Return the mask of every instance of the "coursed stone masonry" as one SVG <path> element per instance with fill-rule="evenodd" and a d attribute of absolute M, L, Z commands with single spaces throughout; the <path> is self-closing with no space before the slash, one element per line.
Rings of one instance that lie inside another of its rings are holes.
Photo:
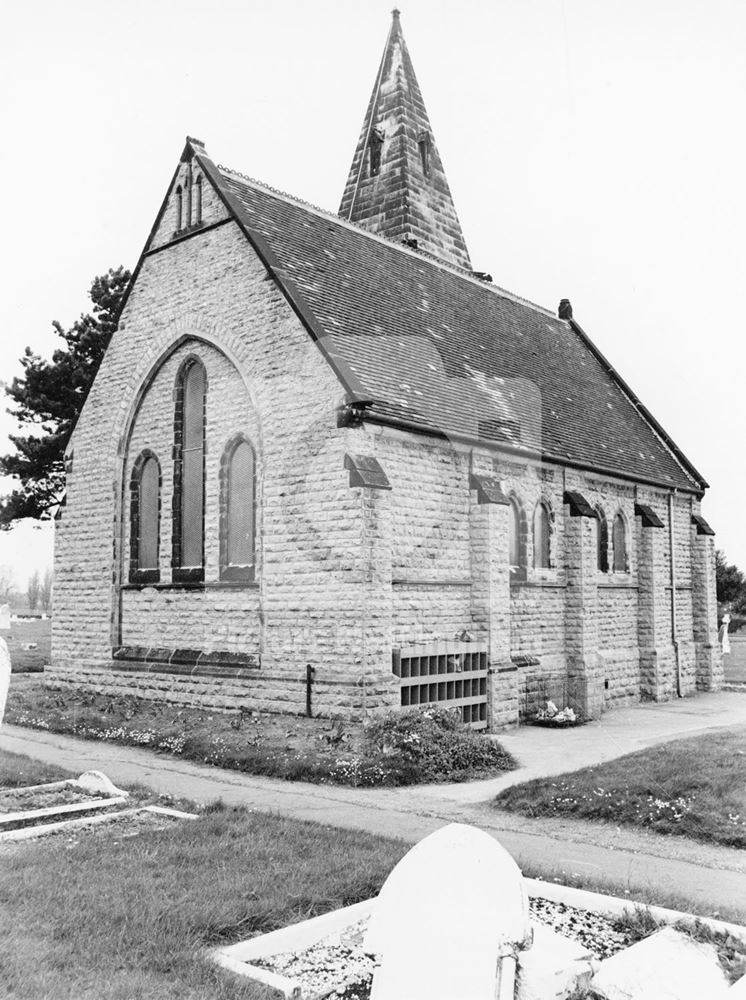
<path fill-rule="evenodd" d="M 597 717 L 604 707 L 718 687 L 722 670 L 716 636 L 713 540 L 691 524 L 700 506 L 691 496 L 501 454 L 499 444 L 489 449 L 366 422 L 359 426 L 337 426 L 344 388 L 260 260 L 206 182 L 202 182 L 202 229 L 180 230 L 173 193 L 89 397 L 71 442 L 67 500 L 58 523 L 51 682 L 222 710 L 305 711 L 307 665 L 313 667 L 313 711 L 361 716 L 400 702 L 399 682 L 392 672 L 393 647 L 467 637 L 486 646 L 489 660 L 488 719 L 495 730 L 531 716 L 548 698 L 575 707 L 584 717 Z M 200 585 L 175 584 L 172 573 L 174 388 L 178 367 L 191 355 L 200 359 L 207 373 L 205 448 L 205 573 Z M 225 446 L 241 432 L 256 451 L 256 570 L 251 583 L 220 581 L 220 469 Z M 157 455 L 162 473 L 158 582 L 130 583 L 130 485 L 134 464 L 145 449 Z M 162 662 L 114 657 L 122 646 L 243 655 L 260 666 L 206 669 L 182 656 L 169 671 Z M 509 503 L 480 498 L 473 476 L 494 477 L 519 511 L 520 567 L 509 566 Z M 375 456 L 391 484 L 391 491 L 351 486 L 345 455 Z M 550 566 L 535 567 L 533 525 L 539 501 L 550 511 Z M 580 493 L 609 526 L 605 567 L 598 558 L 599 522 L 593 515 L 573 516 L 565 499 L 568 490 Z M 618 516 L 624 524 L 624 560 L 614 570 L 612 527 Z M 646 526 L 637 511 L 639 503 L 655 512 L 663 527 Z M 176 179 L 184 191 L 187 170 L 182 164 Z"/>

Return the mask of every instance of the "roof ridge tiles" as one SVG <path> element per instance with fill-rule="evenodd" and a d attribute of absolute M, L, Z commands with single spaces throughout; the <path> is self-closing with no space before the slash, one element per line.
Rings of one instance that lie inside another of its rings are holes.
<path fill-rule="evenodd" d="M 424 250 L 411 248 L 393 239 L 380 235 L 344 218 L 331 210 L 323 208 L 313 203 L 275 187 L 263 181 L 222 164 L 217 164 L 218 171 L 247 182 L 273 195 L 325 217 L 372 240 L 391 247 L 404 254 L 417 260 L 423 260 L 445 271 L 467 280 L 487 292 L 494 293 L 518 304 L 526 306 L 566 326 L 568 321 L 558 319 L 556 313 L 546 307 L 493 283 L 488 283 L 476 277 L 473 272 L 445 260 Z"/>

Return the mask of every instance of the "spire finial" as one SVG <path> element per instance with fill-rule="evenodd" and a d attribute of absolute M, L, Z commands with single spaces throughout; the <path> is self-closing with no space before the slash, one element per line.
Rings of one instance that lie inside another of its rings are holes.
<path fill-rule="evenodd" d="M 391 12 L 394 20 L 398 20 L 400 15 L 400 10 L 396 7 L 394 7 Z"/>

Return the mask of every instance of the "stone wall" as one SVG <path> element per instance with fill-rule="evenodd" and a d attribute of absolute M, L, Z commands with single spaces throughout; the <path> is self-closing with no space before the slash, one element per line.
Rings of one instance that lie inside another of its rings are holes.
<path fill-rule="evenodd" d="M 676 587 L 672 604 L 668 492 L 374 425 L 338 427 L 342 385 L 245 239 L 207 188 L 203 193 L 203 220 L 209 228 L 173 239 L 175 207 L 169 200 L 152 253 L 148 254 L 71 441 L 67 501 L 57 525 L 55 613 L 50 681 L 216 708 L 256 707 L 274 711 L 305 711 L 307 666 L 313 667 L 315 712 L 363 714 L 399 703 L 399 684 L 392 672 L 392 648 L 467 636 L 487 649 L 490 673 L 489 722 L 496 729 L 532 715 L 549 698 L 594 718 L 606 707 L 718 687 L 723 673 L 716 638 L 713 543 L 691 524 L 699 503 L 680 493 L 673 496 Z M 189 355 L 199 357 L 207 372 L 205 455 L 205 580 L 193 586 L 174 581 L 172 567 L 175 384 L 178 368 Z M 220 573 L 220 464 L 226 445 L 239 432 L 251 440 L 257 456 L 256 580 L 226 583 Z M 134 464 L 145 451 L 157 454 L 161 470 L 160 556 L 158 581 L 131 582 L 130 481 Z M 391 490 L 353 487 L 345 456 L 375 456 L 388 478 Z M 539 502 L 550 512 L 550 566 L 536 567 L 532 526 Z M 599 520 L 565 503 L 568 491 L 580 493 L 608 526 L 605 566 L 598 563 Z M 510 502 L 520 511 L 521 565 L 509 567 Z M 205 665 L 181 655 L 187 651 L 237 657 L 253 666 Z M 613 523 L 621 517 L 624 555 L 615 559 Z M 647 505 L 662 526 L 646 526 L 637 505 Z M 498 485 L 485 494 L 484 478 Z"/>
<path fill-rule="evenodd" d="M 351 488 L 343 456 L 354 449 L 355 430 L 337 427 L 336 410 L 344 395 L 337 379 L 234 223 L 196 234 L 147 257 L 74 434 L 66 505 L 57 526 L 57 578 L 51 678 L 57 683 L 88 684 L 120 644 L 147 647 L 153 643 L 259 654 L 263 677 L 284 677 L 291 692 L 305 684 L 306 664 L 313 666 L 319 693 L 333 680 L 338 694 L 319 694 L 319 705 L 375 708 L 399 697 L 391 682 L 391 614 L 374 607 L 378 593 L 391 593 L 391 565 L 381 571 L 361 546 L 364 516 L 374 540 L 379 509 L 386 509 L 386 497 L 362 498 L 363 490 Z M 171 586 L 170 556 L 174 377 L 180 361 L 189 353 L 200 355 L 208 372 L 206 454 L 205 585 L 191 589 Z M 224 443 L 236 429 L 244 431 L 254 442 L 259 459 L 257 586 L 220 588 L 218 577 L 218 469 Z M 146 447 L 158 453 L 163 471 L 161 517 L 161 581 L 158 587 L 129 587 L 129 476 L 135 456 Z M 224 684 L 224 679 L 186 681 L 182 676 L 159 677 L 153 672 L 129 674 L 126 681 L 106 670 L 101 683 L 128 686 L 149 697 L 167 685 L 173 699 Z M 278 710 L 302 703 L 294 694 L 290 703 L 274 686 L 261 699 Z M 248 687 L 231 699 L 251 698 Z"/>

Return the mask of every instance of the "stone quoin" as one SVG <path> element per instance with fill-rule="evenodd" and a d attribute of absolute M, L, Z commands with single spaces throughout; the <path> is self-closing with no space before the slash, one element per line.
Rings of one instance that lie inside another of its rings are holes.
<path fill-rule="evenodd" d="M 613 706 L 718 688 L 723 674 L 716 630 L 714 540 L 700 508 L 707 483 L 586 336 L 565 299 L 557 315 L 503 290 L 472 266 L 396 11 L 337 216 L 213 163 L 202 142 L 189 138 L 134 275 L 118 325 L 69 444 L 66 500 L 58 515 L 51 683 L 188 705 L 362 717 L 376 709 L 433 702 L 458 707 L 473 726 L 497 730 L 530 717 L 550 699 L 588 719 Z"/>

